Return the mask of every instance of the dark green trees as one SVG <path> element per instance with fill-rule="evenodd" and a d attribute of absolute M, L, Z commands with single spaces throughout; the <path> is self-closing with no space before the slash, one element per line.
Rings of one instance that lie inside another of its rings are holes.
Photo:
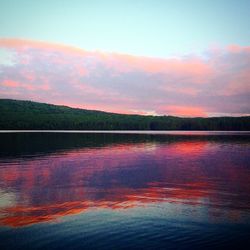
<path fill-rule="evenodd" d="M 0 99 L 0 130 L 15 129 L 28 129 L 61 130 L 241 130 L 250 130 L 250 117 L 227 117 L 205 118 L 184 118 L 169 116 L 152 116 L 130 115 L 126 115 L 80 109 L 75 109 L 67 107 L 27 101 L 23 101 L 4 99 Z"/>

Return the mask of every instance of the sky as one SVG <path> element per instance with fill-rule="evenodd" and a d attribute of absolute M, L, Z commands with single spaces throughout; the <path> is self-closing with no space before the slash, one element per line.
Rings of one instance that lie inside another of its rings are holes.
<path fill-rule="evenodd" d="M 25 0 L 0 0 L 0 98 L 24 99 L 113 112 L 164 115 L 193 116 L 250 115 L 250 0 L 213 0 L 209 1 L 203 0 L 170 1 L 166 0 L 98 0 L 45 0 L 41 1 Z"/>

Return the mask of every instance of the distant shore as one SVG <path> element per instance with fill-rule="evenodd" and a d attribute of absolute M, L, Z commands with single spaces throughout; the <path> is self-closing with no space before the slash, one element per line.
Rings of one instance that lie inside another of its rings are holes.
<path fill-rule="evenodd" d="M 8 99 L 0 99 L 0 130 L 27 130 L 32 131 L 36 130 L 43 131 L 88 131 L 105 131 L 108 133 L 111 131 L 135 131 L 159 131 L 250 131 L 250 116 L 234 117 L 210 117 L 206 118 L 202 117 L 187 118 L 171 116 L 154 116 L 134 115 L 110 113 L 101 111 L 81 109 L 72 108 L 68 107 L 29 101 L 14 100 Z"/>

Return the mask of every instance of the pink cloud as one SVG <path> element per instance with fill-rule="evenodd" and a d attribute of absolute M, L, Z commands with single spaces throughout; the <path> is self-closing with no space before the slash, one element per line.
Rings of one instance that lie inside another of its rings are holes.
<path fill-rule="evenodd" d="M 188 117 L 192 116 L 201 117 L 206 117 L 207 115 L 206 111 L 202 108 L 201 107 L 185 106 L 179 106 L 169 105 L 167 106 L 162 108 L 162 109 L 164 112 L 174 116 L 183 116 Z"/>
<path fill-rule="evenodd" d="M 9 80 L 4 80 L 2 83 L 3 86 L 10 87 L 19 87 L 20 85 L 21 84 L 15 81 Z"/>
<path fill-rule="evenodd" d="M 135 71 L 144 72 L 150 74 L 162 74 L 168 76 L 182 78 L 190 78 L 195 83 L 203 83 L 204 77 L 208 78 L 211 74 L 212 70 L 211 66 L 199 58 L 189 58 L 184 60 L 175 58 L 165 59 L 145 57 L 141 57 L 135 56 L 112 53 L 106 55 L 102 54 L 98 55 L 101 59 L 105 60 L 105 65 L 112 69 L 117 71 L 120 73 L 126 73 Z"/>
<path fill-rule="evenodd" d="M 14 81 L 10 79 L 9 80 L 5 80 L 2 82 L 2 86 L 9 88 L 22 88 L 30 91 L 39 90 L 48 90 L 50 89 L 49 85 L 45 84 L 43 84 L 36 86 L 33 85 L 28 83 L 24 83 L 16 81 Z M 1 83 L 0 85 L 1 87 Z"/>
<path fill-rule="evenodd" d="M 177 115 L 182 116 L 203 116 L 221 113 L 226 114 L 250 114 L 250 47 L 242 47 L 237 45 L 229 46 L 223 49 L 211 50 L 204 52 L 204 56 L 186 56 L 182 58 L 153 58 L 96 51 L 92 52 L 69 46 L 44 42 L 19 39 L 0 39 L 0 46 L 13 52 L 15 56 L 15 65 L 0 65 L 0 98 L 6 98 L 29 99 L 58 104 L 66 104 L 70 106 L 126 113 L 140 113 L 145 114 L 149 113 Z"/>
<path fill-rule="evenodd" d="M 58 51 L 69 54 L 71 54 L 80 55 L 78 54 L 84 55 L 85 51 L 82 49 L 71 46 L 63 45 L 62 44 L 50 43 L 42 41 L 37 41 L 22 39 L 13 39 L 4 38 L 0 39 L 0 46 L 7 48 L 15 49 L 23 51 L 28 50 L 31 48 L 40 49 L 45 51 L 49 51 L 53 52 Z"/>
<path fill-rule="evenodd" d="M 244 47 L 237 45 L 233 44 L 235 45 L 229 45 L 227 48 L 228 51 L 232 53 L 247 52 L 245 51 L 250 52 L 250 46 L 248 47 Z"/>

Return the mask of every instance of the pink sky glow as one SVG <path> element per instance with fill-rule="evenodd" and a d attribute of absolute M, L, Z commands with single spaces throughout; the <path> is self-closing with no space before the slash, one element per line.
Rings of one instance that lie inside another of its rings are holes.
<path fill-rule="evenodd" d="M 219 49 L 209 49 L 201 55 L 188 55 L 178 58 L 153 58 L 113 53 L 106 53 L 98 51 L 87 51 L 69 46 L 45 42 L 16 39 L 0 39 L 0 51 L 11 54 L 11 63 L 7 63 L 2 59 L 0 63 L 0 98 L 23 99 L 69 106 L 123 113 L 131 113 L 186 116 L 245 115 L 250 114 L 250 47 L 244 47 L 233 45 Z"/>

